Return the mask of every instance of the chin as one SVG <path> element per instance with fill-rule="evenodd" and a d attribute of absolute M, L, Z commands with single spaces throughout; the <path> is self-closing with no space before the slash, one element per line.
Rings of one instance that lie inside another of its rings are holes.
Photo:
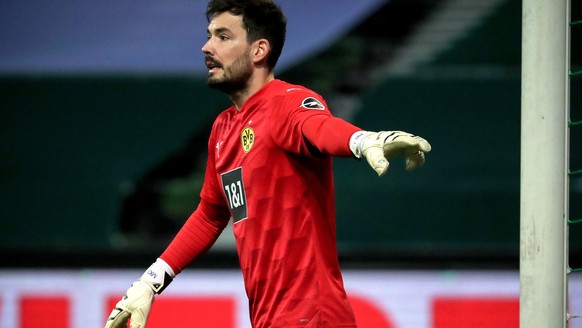
<path fill-rule="evenodd" d="M 228 94 L 232 93 L 236 91 L 235 89 L 236 89 L 232 84 L 227 82 L 227 81 L 215 79 L 208 79 L 207 84 L 209 87 L 226 93 Z"/>
<path fill-rule="evenodd" d="M 207 85 L 214 88 L 220 88 L 220 86 L 226 84 L 222 80 L 214 78 L 208 78 L 207 81 Z"/>

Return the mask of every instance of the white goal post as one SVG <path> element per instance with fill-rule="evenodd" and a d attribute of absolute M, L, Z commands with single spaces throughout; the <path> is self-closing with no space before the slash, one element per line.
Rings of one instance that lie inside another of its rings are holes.
<path fill-rule="evenodd" d="M 569 27 L 570 5 L 569 0 L 522 0 L 521 147 L 520 206 L 520 328 L 567 327 L 568 223 L 568 195 L 569 135 L 567 123 L 569 115 L 569 59 L 570 31 Z"/>

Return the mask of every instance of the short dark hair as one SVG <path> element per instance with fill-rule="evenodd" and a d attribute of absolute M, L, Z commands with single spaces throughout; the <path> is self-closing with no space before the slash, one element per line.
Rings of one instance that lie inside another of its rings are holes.
<path fill-rule="evenodd" d="M 263 38 L 269 41 L 271 48 L 271 53 L 267 59 L 267 63 L 271 70 L 274 68 L 281 54 L 285 42 L 286 34 L 286 18 L 280 7 L 271 0 L 210 0 L 206 12 L 206 18 L 210 22 L 213 17 L 224 12 L 228 12 L 237 16 L 242 15 L 244 27 L 247 31 L 247 38 L 250 43 Z"/>

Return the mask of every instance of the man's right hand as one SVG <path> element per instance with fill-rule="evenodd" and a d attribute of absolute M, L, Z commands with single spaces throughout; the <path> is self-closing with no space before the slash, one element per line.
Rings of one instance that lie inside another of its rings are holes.
<path fill-rule="evenodd" d="M 127 328 L 127 321 L 131 318 L 131 328 L 145 328 L 147 320 L 154 298 L 154 291 L 146 284 L 139 280 L 132 284 L 125 294 L 112 311 L 106 323 L 105 328 Z"/>
<path fill-rule="evenodd" d="M 163 260 L 159 259 L 147 269 L 138 281 L 134 282 L 112 311 L 106 323 L 105 328 L 126 328 L 128 320 L 130 320 L 130 328 L 145 328 L 151 307 L 154 300 L 154 295 L 159 294 L 170 284 L 173 279 L 174 274 L 167 264 Z"/>

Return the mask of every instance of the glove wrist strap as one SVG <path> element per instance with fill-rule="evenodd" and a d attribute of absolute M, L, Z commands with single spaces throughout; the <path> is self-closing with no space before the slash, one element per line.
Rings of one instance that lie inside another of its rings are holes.
<path fill-rule="evenodd" d="M 169 273 L 165 267 L 169 267 L 163 260 L 159 259 L 149 267 L 143 274 L 140 279 L 140 281 L 146 284 L 157 294 L 161 294 L 164 289 L 173 281 L 173 272 L 170 267 Z M 162 261 L 163 263 L 159 262 Z"/>
<path fill-rule="evenodd" d="M 356 158 L 360 159 L 362 155 L 361 150 L 361 146 L 362 142 L 369 132 L 365 131 L 356 131 L 350 138 L 349 145 L 350 149 Z"/>

